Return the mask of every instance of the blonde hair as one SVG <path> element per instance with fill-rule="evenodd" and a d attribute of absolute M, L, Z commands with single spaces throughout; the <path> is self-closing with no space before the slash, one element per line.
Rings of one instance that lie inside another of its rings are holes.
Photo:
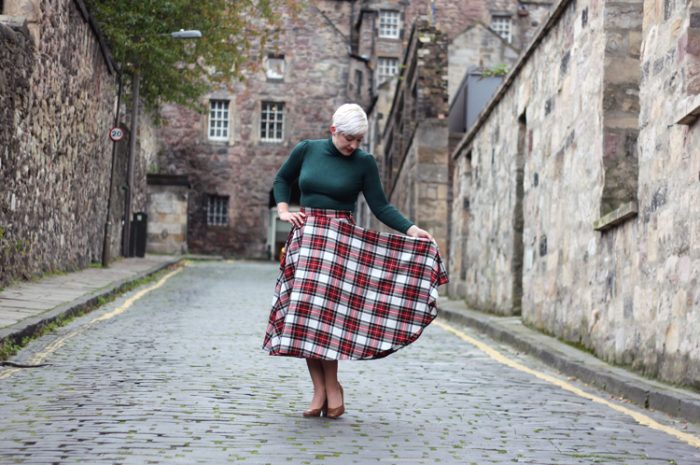
<path fill-rule="evenodd" d="M 368 122 L 366 114 L 362 108 L 356 104 L 342 104 L 336 111 L 333 116 L 333 124 L 338 132 L 353 136 L 363 135 L 367 133 L 368 129 Z"/>

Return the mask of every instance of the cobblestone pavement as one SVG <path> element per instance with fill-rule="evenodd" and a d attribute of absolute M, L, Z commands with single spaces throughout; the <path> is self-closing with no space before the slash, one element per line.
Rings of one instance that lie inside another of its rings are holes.
<path fill-rule="evenodd" d="M 640 425 L 631 418 L 498 363 L 471 345 L 433 324 L 416 343 L 384 360 L 340 363 L 341 377 L 346 393 L 347 414 L 337 420 L 302 418 L 300 414 L 310 400 L 304 360 L 270 357 L 260 349 L 276 273 L 275 265 L 239 262 L 203 263 L 190 265 L 159 288 L 140 298 L 123 314 L 91 325 L 45 358 L 51 366 L 20 371 L 0 380 L 0 463 L 63 464 L 227 464 L 498 464 L 502 463 L 567 464 L 619 463 L 630 464 L 700 464 L 700 451 L 661 432 Z M 54 342 L 122 304 L 126 296 L 35 342 L 19 354 L 15 361 L 27 360 Z M 498 350 L 534 369 L 550 372 L 536 362 L 499 345 Z M 699 429 L 651 412 L 655 420 L 697 435 Z"/>

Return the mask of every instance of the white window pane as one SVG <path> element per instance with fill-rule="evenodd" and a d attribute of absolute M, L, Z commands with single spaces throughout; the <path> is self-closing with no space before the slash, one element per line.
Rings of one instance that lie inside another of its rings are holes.
<path fill-rule="evenodd" d="M 222 100 L 210 100 L 209 127 L 209 138 L 214 139 L 223 140 L 228 138 L 228 131 L 229 121 L 228 117 L 229 113 L 228 106 L 228 101 Z"/>
<path fill-rule="evenodd" d="M 381 11 L 379 21 L 379 36 L 389 38 L 399 38 L 399 13 L 395 11 Z"/>

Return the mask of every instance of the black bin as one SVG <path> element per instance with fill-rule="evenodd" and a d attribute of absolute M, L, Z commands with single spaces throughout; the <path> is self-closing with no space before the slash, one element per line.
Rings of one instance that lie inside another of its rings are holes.
<path fill-rule="evenodd" d="M 134 212 L 131 225 L 130 242 L 130 251 L 129 256 L 144 257 L 146 251 L 147 229 L 147 214 L 144 212 Z"/>

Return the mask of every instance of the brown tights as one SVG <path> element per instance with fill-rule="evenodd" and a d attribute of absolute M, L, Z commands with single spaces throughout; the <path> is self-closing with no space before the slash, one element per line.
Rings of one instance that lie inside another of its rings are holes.
<path fill-rule="evenodd" d="M 337 377 L 338 361 L 334 360 L 306 359 L 314 390 L 314 394 L 309 408 L 313 409 L 322 407 L 327 398 L 328 401 L 328 408 L 334 408 L 340 406 L 343 402 Z"/>

